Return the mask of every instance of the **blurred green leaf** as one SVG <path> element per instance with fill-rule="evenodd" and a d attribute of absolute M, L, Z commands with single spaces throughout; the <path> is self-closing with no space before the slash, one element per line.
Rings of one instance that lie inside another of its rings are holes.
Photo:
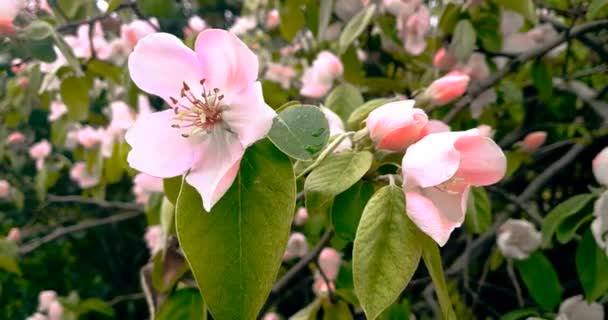
<path fill-rule="evenodd" d="M 374 110 L 382 105 L 388 103 L 393 99 L 381 98 L 377 98 L 366 102 L 355 109 L 351 113 L 348 118 L 347 127 L 352 130 L 359 130 L 363 123 L 367 118 L 370 112 Z"/>
<path fill-rule="evenodd" d="M 486 231 L 490 226 L 492 222 L 492 210 L 490 200 L 484 188 L 482 187 L 472 187 L 470 190 L 467 206 L 465 222 L 465 225 L 468 231 L 474 234 L 480 234 Z"/>
<path fill-rule="evenodd" d="M 594 19 L 599 16 L 606 16 L 608 13 L 608 1 L 604 0 L 592 0 L 587 9 L 587 11 L 586 18 L 590 20 Z"/>
<path fill-rule="evenodd" d="M 473 26 L 469 20 L 463 19 L 458 22 L 455 27 L 454 34 L 452 40 L 450 44 L 450 51 L 454 53 L 459 60 L 464 61 L 470 56 L 474 49 L 477 35 L 475 30 Z"/>
<path fill-rule="evenodd" d="M 608 292 L 608 273 L 605 271 L 608 270 L 608 258 L 603 250 L 599 248 L 590 230 L 588 230 L 583 236 L 576 250 L 576 267 L 579 280 L 585 292 L 585 297 L 588 302 L 593 302 Z"/>
<path fill-rule="evenodd" d="M 368 201 L 374 193 L 374 187 L 372 183 L 364 181 L 359 181 L 347 190 L 339 194 L 335 199 L 332 207 L 331 220 L 337 236 L 349 241 L 353 241 L 354 240 L 361 216 Z"/>
<path fill-rule="evenodd" d="M 531 74 L 534 85 L 537 89 L 539 93 L 539 96 L 542 101 L 548 101 L 552 96 L 552 92 L 553 86 L 551 73 L 548 67 L 541 60 L 537 60 L 532 66 L 531 70 Z"/>
<path fill-rule="evenodd" d="M 515 261 L 515 266 L 527 289 L 531 297 L 544 309 L 549 311 L 554 309 L 561 301 L 561 295 L 563 291 L 560 280 L 554 268 L 551 263 L 539 250 L 530 255 L 528 259 L 519 261 Z"/>
<path fill-rule="evenodd" d="M 594 198 L 594 194 L 582 194 L 571 197 L 555 207 L 545 216 L 541 231 L 542 237 L 542 247 L 546 248 L 551 246 L 551 242 L 553 235 L 557 230 L 560 224 L 569 217 L 574 215 L 585 208 Z"/>
<path fill-rule="evenodd" d="M 176 12 L 177 8 L 174 1 L 158 0 L 137 0 L 137 4 L 140 9 L 145 16 L 163 17 L 165 18 L 173 16 Z"/>
<path fill-rule="evenodd" d="M 324 311 L 323 320 L 350 320 L 354 319 L 352 314 L 347 304 L 343 301 L 337 301 L 339 302 L 324 305 Z"/>
<path fill-rule="evenodd" d="M 420 232 L 420 235 L 417 240 L 422 244 L 422 258 L 430 276 L 436 292 L 442 314 L 442 319 L 449 320 L 455 320 L 457 319 L 450 296 L 443 269 L 440 252 L 436 242 L 428 236 Z"/>
<path fill-rule="evenodd" d="M 46 39 L 52 36 L 54 32 L 53 28 L 50 24 L 45 21 L 41 20 L 34 21 L 25 28 L 23 32 L 25 37 L 31 40 L 41 40 Z"/>
<path fill-rule="evenodd" d="M 169 296 L 168 300 L 160 308 L 155 319 L 160 320 L 189 319 L 187 320 L 202 320 L 207 317 L 203 317 L 203 301 L 200 294 L 197 289 L 189 288 L 178 290 Z"/>
<path fill-rule="evenodd" d="M 334 4 L 334 0 L 321 0 L 319 10 L 319 24 L 317 36 L 317 39 L 319 42 L 322 41 L 325 31 L 331 19 Z"/>
<path fill-rule="evenodd" d="M 171 203 L 176 204 L 177 200 L 182 184 L 183 177 L 181 176 L 175 176 L 177 177 L 167 178 L 163 179 L 163 183 L 164 193 Z"/>
<path fill-rule="evenodd" d="M 88 96 L 89 87 L 87 82 L 84 78 L 68 77 L 61 82 L 60 89 L 60 95 L 68 110 L 67 115 L 69 120 L 78 121 L 84 120 L 88 117 L 89 109 L 89 94 Z"/>
<path fill-rule="evenodd" d="M 444 6 L 439 22 L 439 28 L 446 34 L 451 34 L 455 27 L 458 22 L 460 14 L 460 7 L 454 3 L 449 3 Z"/>
<path fill-rule="evenodd" d="M 287 0 L 283 6 L 281 6 L 280 12 L 281 22 L 279 26 L 279 30 L 283 38 L 288 41 L 292 41 L 295 37 L 297 33 L 301 30 L 305 23 L 305 18 L 303 12 L 301 8 L 301 1 L 297 0 Z"/>
<path fill-rule="evenodd" d="M 325 107 L 326 107 L 332 110 L 342 118 L 342 120 L 346 122 L 354 110 L 364 103 L 363 97 L 358 89 L 354 86 L 347 83 L 343 83 L 333 89 L 325 99 Z"/>
<path fill-rule="evenodd" d="M 361 34 L 369 25 L 373 17 L 375 12 L 376 7 L 375 3 L 370 5 L 366 6 L 349 21 L 344 28 L 341 34 L 338 42 L 339 44 L 339 53 L 341 54 L 345 52 L 354 40 L 358 38 Z"/>

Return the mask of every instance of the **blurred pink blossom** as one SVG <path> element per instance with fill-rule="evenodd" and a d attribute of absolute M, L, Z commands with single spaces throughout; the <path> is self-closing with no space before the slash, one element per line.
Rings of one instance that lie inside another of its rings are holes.
<path fill-rule="evenodd" d="M 383 0 L 383 4 L 385 9 L 390 13 L 395 16 L 408 16 L 414 13 L 421 4 L 422 0 Z"/>
<path fill-rule="evenodd" d="M 429 120 L 425 126 L 422 129 L 420 133 L 420 140 L 423 137 L 432 133 L 447 132 L 451 130 L 449 126 L 443 122 L 439 120 Z"/>
<path fill-rule="evenodd" d="M 603 305 L 597 302 L 589 302 L 584 299 L 582 295 L 577 295 L 566 299 L 560 304 L 559 311 L 555 319 L 556 320 L 605 320 L 604 308 Z"/>
<path fill-rule="evenodd" d="M 38 296 L 38 310 L 41 311 L 47 311 L 50 307 L 52 302 L 57 300 L 57 294 L 55 291 L 51 290 L 47 290 L 40 292 Z"/>
<path fill-rule="evenodd" d="M 194 35 L 201 32 L 207 28 L 207 25 L 205 21 L 200 17 L 196 15 L 193 16 L 188 19 L 188 25 L 184 30 L 184 35 L 185 33 L 187 37 L 188 36 Z"/>
<path fill-rule="evenodd" d="M 541 234 L 532 223 L 526 220 L 518 219 L 509 219 L 500 226 L 497 236 L 497 246 L 504 257 L 520 260 L 527 259 L 532 252 L 539 248 L 541 241 Z"/>
<path fill-rule="evenodd" d="M 336 136 L 345 132 L 344 128 L 344 124 L 341 118 L 334 112 L 328 108 L 322 106 L 321 108 L 320 108 L 328 122 L 329 127 L 329 131 L 330 138 Z M 352 143 L 350 138 L 346 138 L 334 149 L 333 153 L 337 153 L 353 149 L 352 148 Z"/>
<path fill-rule="evenodd" d="M 147 204 L 150 194 L 157 192 L 163 192 L 163 179 L 161 178 L 154 177 L 144 173 L 140 173 L 135 176 L 134 180 L 133 191 L 136 197 L 136 202 L 142 204 Z"/>
<path fill-rule="evenodd" d="M 422 130 L 426 125 L 428 121 L 428 117 L 422 109 L 414 108 L 415 104 L 415 100 L 403 100 L 385 104 L 370 112 L 366 122 L 366 126 L 369 131 L 370 136 L 377 148 L 398 152 L 403 152 L 408 147 L 419 139 Z"/>
<path fill-rule="evenodd" d="M 19 242 L 21 239 L 21 232 L 19 228 L 16 228 L 14 227 L 10 229 L 8 235 L 7 234 L 7 239 L 8 239 L 15 242 Z"/>
<path fill-rule="evenodd" d="M 51 111 L 47 119 L 51 122 L 57 121 L 60 118 L 68 111 L 66 106 L 63 102 L 59 101 L 53 101 L 50 106 L 50 111 Z"/>
<path fill-rule="evenodd" d="M 268 13 L 267 12 L 265 25 L 267 29 L 272 29 L 276 27 L 280 24 L 280 14 L 278 10 L 276 9 L 272 9 Z"/>
<path fill-rule="evenodd" d="M 608 147 L 606 147 L 593 159 L 592 164 L 592 170 L 594 175 L 596 179 L 601 185 L 608 186 Z"/>
<path fill-rule="evenodd" d="M 45 139 L 44 139 L 36 143 L 30 147 L 29 152 L 30 156 L 36 161 L 36 166 L 39 171 L 44 165 L 44 161 L 50 154 L 52 150 L 51 144 Z"/>
<path fill-rule="evenodd" d="M 427 7 L 422 4 L 415 13 L 407 17 L 402 15 L 397 18 L 398 20 L 397 25 L 400 35 L 404 42 L 405 50 L 412 55 L 419 55 L 426 49 L 426 36 L 430 29 L 430 13 Z"/>
<path fill-rule="evenodd" d="M 280 318 L 278 314 L 274 312 L 268 312 L 270 313 L 266 313 L 263 317 L 262 320 L 280 320 Z"/>
<path fill-rule="evenodd" d="M 283 65 L 275 63 L 269 63 L 266 70 L 265 77 L 269 80 L 280 84 L 283 89 L 289 89 L 291 81 L 295 75 L 295 70 L 290 66 Z"/>
<path fill-rule="evenodd" d="M 51 302 L 50 307 L 49 305 L 48 316 L 49 320 L 61 320 L 63 315 L 63 307 L 59 301 L 55 300 L 56 301 Z"/>
<path fill-rule="evenodd" d="M 78 27 L 76 35 L 69 35 L 64 37 L 64 39 L 72 48 L 76 56 L 80 58 L 90 58 L 92 55 L 91 46 L 91 41 L 95 51 L 97 57 L 103 60 L 108 59 L 112 53 L 112 48 L 109 43 L 105 40 L 101 24 L 98 22 L 94 24 L 93 36 L 92 41 L 89 40 L 89 24 L 83 24 Z"/>
<path fill-rule="evenodd" d="M 7 198 L 9 197 L 11 188 L 10 183 L 6 180 L 2 179 L 1 181 L 0 179 L 0 199 Z"/>
<path fill-rule="evenodd" d="M 101 128 L 94 128 L 88 125 L 87 125 L 79 130 L 77 136 L 79 144 L 83 146 L 84 148 L 89 149 L 94 147 L 98 145 L 103 141 L 105 134 L 104 130 Z"/>
<path fill-rule="evenodd" d="M 7 138 L 7 143 L 11 145 L 16 144 L 20 144 L 24 142 L 25 141 L 25 137 L 21 132 L 15 131 L 17 132 L 12 132 Z"/>
<path fill-rule="evenodd" d="M 545 142 L 547 138 L 547 132 L 543 131 L 537 131 L 530 133 L 525 137 L 521 143 L 521 147 L 523 151 L 531 153 L 539 149 Z"/>
<path fill-rule="evenodd" d="M 331 290 L 331 292 L 335 291 L 335 286 L 332 280 L 329 283 L 325 281 L 322 276 L 315 274 L 313 285 L 313 291 L 315 295 L 320 297 L 324 297 L 328 295 Z"/>
<path fill-rule="evenodd" d="M 282 260 L 290 260 L 298 257 L 302 257 L 308 253 L 308 244 L 306 238 L 303 233 L 297 232 L 293 232 L 290 236 L 288 240 L 286 249 Z"/>
<path fill-rule="evenodd" d="M 70 171 L 70 178 L 74 181 L 78 183 L 79 187 L 83 189 L 87 189 L 95 186 L 99 183 L 100 179 L 99 175 L 94 172 L 90 172 L 87 167 L 87 163 L 80 161 L 82 162 L 76 162 L 72 167 Z"/>
<path fill-rule="evenodd" d="M 330 280 L 333 281 L 336 279 L 340 270 L 341 263 L 342 261 L 340 253 L 334 249 L 329 247 L 326 247 L 320 252 L 318 260 L 319 266 L 324 275 Z"/>
<path fill-rule="evenodd" d="M 24 0 L 2 0 L 0 3 L 0 35 L 11 35 L 15 29 L 13 25 L 13 21 L 19 12 L 24 6 L 25 2 Z"/>
<path fill-rule="evenodd" d="M 304 207 L 300 207 L 296 212 L 294 219 L 294 225 L 299 226 L 303 226 L 306 222 L 308 219 L 308 212 L 306 208 Z"/>
<path fill-rule="evenodd" d="M 608 256 L 608 191 L 604 191 L 595 202 L 594 205 L 593 215 L 594 219 L 591 224 L 590 228 L 593 236 L 599 248 L 601 248 L 604 253 Z"/>
<path fill-rule="evenodd" d="M 329 51 L 321 51 L 318 55 L 312 65 L 305 70 L 302 79 L 302 87 L 299 93 L 304 96 L 314 98 L 319 98 L 324 96 L 331 88 L 335 79 L 343 74 L 343 67 L 342 63 L 338 57 Z"/>
<path fill-rule="evenodd" d="M 459 71 L 453 71 L 432 82 L 430 86 L 425 90 L 424 94 L 436 105 L 444 105 L 464 94 L 469 83 L 470 77 L 467 75 Z"/>
<path fill-rule="evenodd" d="M 482 124 L 477 127 L 478 133 L 482 136 L 488 137 L 489 138 L 493 138 L 494 134 L 494 131 L 492 127 L 488 125 Z"/>
<path fill-rule="evenodd" d="M 154 17 L 148 21 L 142 20 L 135 20 L 127 24 L 121 25 L 121 39 L 127 43 L 131 48 L 135 47 L 138 41 L 147 35 L 154 33 L 156 30 L 153 26 L 158 27 L 158 22 Z"/>
<path fill-rule="evenodd" d="M 163 243 L 164 233 L 161 225 L 152 225 L 148 227 L 144 236 L 145 241 L 150 253 L 150 257 L 154 255 L 162 249 L 164 245 Z"/>
<path fill-rule="evenodd" d="M 237 17 L 234 23 L 229 29 L 228 31 L 236 35 L 239 35 L 244 34 L 251 30 L 252 30 L 256 27 L 257 23 L 255 17 L 251 16 L 246 16 L 242 17 Z"/>
<path fill-rule="evenodd" d="M 458 63 L 458 61 L 456 57 L 450 52 L 444 48 L 440 48 L 436 53 L 433 59 L 433 65 L 439 69 L 442 70 L 450 70 L 454 68 Z"/>

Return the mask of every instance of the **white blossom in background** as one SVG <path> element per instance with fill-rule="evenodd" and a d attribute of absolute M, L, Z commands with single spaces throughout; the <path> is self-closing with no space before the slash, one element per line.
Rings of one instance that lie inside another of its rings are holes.
<path fill-rule="evenodd" d="M 594 205 L 594 212 L 593 210 L 594 219 L 591 225 L 591 230 L 595 240 L 598 246 L 603 249 L 606 254 L 608 255 L 607 237 L 608 233 L 608 191 L 605 191 L 596 201 Z"/>
<path fill-rule="evenodd" d="M 559 312 L 555 320 L 604 320 L 604 310 L 602 305 L 598 303 L 594 302 L 590 304 L 585 301 L 581 295 L 577 295 L 569 298 L 563 301 L 559 308 Z"/>
<path fill-rule="evenodd" d="M 497 240 L 498 248 L 505 257 L 519 260 L 523 260 L 529 257 L 529 255 L 539 247 L 541 242 L 541 233 L 537 230 L 533 224 L 526 220 L 518 219 L 508 219 L 499 229 Z"/>

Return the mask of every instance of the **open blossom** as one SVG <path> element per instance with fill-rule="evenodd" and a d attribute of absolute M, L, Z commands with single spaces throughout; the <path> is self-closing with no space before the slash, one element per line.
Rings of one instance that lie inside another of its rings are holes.
<path fill-rule="evenodd" d="M 125 42 L 132 48 L 136 45 L 138 41 L 147 35 L 154 33 L 156 30 L 153 26 L 158 27 L 158 22 L 154 17 L 148 21 L 142 20 L 135 20 L 127 24 L 121 25 L 121 39 Z"/>
<path fill-rule="evenodd" d="M 169 103 L 172 109 L 139 116 L 124 138 L 133 147 L 128 156 L 128 162 L 135 169 L 153 176 L 164 178 L 178 176 L 188 172 L 186 182 L 196 188 L 201 196 L 205 210 L 210 211 L 232 184 L 238 171 L 241 159 L 247 147 L 265 136 L 270 129 L 276 113 L 265 103 L 260 82 L 256 80 L 258 72 L 258 59 L 246 45 L 234 35 L 223 30 L 208 29 L 198 34 L 194 52 L 173 35 L 162 33 L 155 33 L 140 40 L 129 58 L 129 72 L 136 85 L 146 92 L 160 96 Z"/>
<path fill-rule="evenodd" d="M 25 140 L 25 136 L 20 132 L 17 131 L 10 134 L 7 139 L 7 143 L 12 145 L 15 144 L 19 144 L 24 142 Z"/>
<path fill-rule="evenodd" d="M 23 8 L 24 4 L 24 0 L 2 0 L 0 3 L 0 35 L 13 34 L 14 30 L 13 20 L 17 15 L 19 11 Z"/>
<path fill-rule="evenodd" d="M 604 310 L 603 306 L 599 303 L 595 302 L 589 303 L 583 299 L 582 295 L 577 295 L 564 300 L 559 307 L 559 311 L 555 320 L 601 320 L 605 319 L 604 316 Z"/>
<path fill-rule="evenodd" d="M 267 13 L 266 17 L 266 21 L 265 25 L 267 29 L 272 29 L 276 27 L 280 24 L 280 14 L 278 10 L 276 9 L 272 9 Z"/>
<path fill-rule="evenodd" d="M 307 97 L 318 98 L 323 97 L 331 88 L 335 79 L 343 74 L 343 66 L 339 58 L 329 51 L 321 51 L 318 55 L 311 67 L 306 69 L 302 77 L 302 87 L 299 93 Z"/>
<path fill-rule="evenodd" d="M 467 131 L 434 133 L 426 136 L 408 148 L 402 162 L 404 181 L 403 185 L 407 204 L 407 214 L 418 227 L 432 238 L 442 247 L 447 241 L 452 231 L 463 223 L 470 186 L 484 186 L 494 184 L 504 177 L 506 169 L 506 157 L 498 145 L 491 139 L 480 135 L 476 128 Z"/>
<path fill-rule="evenodd" d="M 289 89 L 291 81 L 295 75 L 295 70 L 290 66 L 283 65 L 275 63 L 269 63 L 265 73 L 265 77 L 269 80 L 280 84 L 283 89 Z"/>
<path fill-rule="evenodd" d="M 293 232 L 290 236 L 288 240 L 286 250 L 283 257 L 284 260 L 289 260 L 298 257 L 302 257 L 307 254 L 308 250 L 308 244 L 306 238 L 303 233 L 297 232 Z"/>
<path fill-rule="evenodd" d="M 15 227 L 10 229 L 8 235 L 7 234 L 7 239 L 8 239 L 15 242 L 19 242 L 21 239 L 21 232 L 19 228 L 15 228 Z"/>
<path fill-rule="evenodd" d="M 523 151 L 529 152 L 533 152 L 539 149 L 545 143 L 547 136 L 547 132 L 543 131 L 537 131 L 535 132 L 529 133 L 523 140 L 521 143 L 521 147 Z"/>
<path fill-rule="evenodd" d="M 601 185 L 608 186 L 608 147 L 606 147 L 593 159 L 592 163 L 592 167 L 593 173 L 596 179 Z"/>
<path fill-rule="evenodd" d="M 526 220 L 518 219 L 509 219 L 501 225 L 498 232 L 497 239 L 497 245 L 504 257 L 520 260 L 528 258 L 530 254 L 540 246 L 541 242 L 541 233 L 535 228 L 533 224 Z"/>
<path fill-rule="evenodd" d="M 53 101 L 50 106 L 50 111 L 51 111 L 48 117 L 49 121 L 53 122 L 57 120 L 67 113 L 67 108 L 65 104 L 60 101 Z"/>
<path fill-rule="evenodd" d="M 7 198 L 10 194 L 10 187 L 11 189 L 10 183 L 6 180 L 2 179 L 1 181 L 0 179 L 0 199 Z"/>
<path fill-rule="evenodd" d="M 146 204 L 148 201 L 150 195 L 155 192 L 163 192 L 163 179 L 151 176 L 144 173 L 140 173 L 135 176 L 134 181 L 133 191 L 136 197 L 136 202 L 142 204 Z"/>
<path fill-rule="evenodd" d="M 293 223 L 297 226 L 303 226 L 306 222 L 308 219 L 308 212 L 306 208 L 304 207 L 300 207 L 296 212 Z"/>
<path fill-rule="evenodd" d="M 444 105 L 456 98 L 460 97 L 466 91 L 470 78 L 469 76 L 459 71 L 453 71 L 432 82 L 430 86 L 425 90 L 424 95 L 433 101 L 434 104 L 439 105 Z"/>
<path fill-rule="evenodd" d="M 70 171 L 70 177 L 73 181 L 77 182 L 80 188 L 85 189 L 93 187 L 99 184 L 100 179 L 99 175 L 95 172 L 90 172 L 87 167 L 86 163 L 81 161 L 74 164 Z"/>
<path fill-rule="evenodd" d="M 403 152 L 408 147 L 420 138 L 422 130 L 426 125 L 428 121 L 428 117 L 422 109 L 414 108 L 415 100 L 403 100 L 385 104 L 370 112 L 366 121 L 366 126 L 369 131 L 371 137 L 377 148 L 398 152 Z"/>
<path fill-rule="evenodd" d="M 30 147 L 29 152 L 30 156 L 36 161 L 36 166 L 38 170 L 42 169 L 44 164 L 44 160 L 49 156 L 52 149 L 51 145 L 45 138 Z"/>
<path fill-rule="evenodd" d="M 341 256 L 339 252 L 332 248 L 327 247 L 322 250 L 319 255 L 318 261 L 320 269 L 327 278 L 332 281 L 336 279 L 340 270 L 341 263 L 342 261 Z"/>
<path fill-rule="evenodd" d="M 594 208 L 593 213 L 594 219 L 591 224 L 591 231 L 598 246 L 608 255 L 608 191 L 605 191 L 596 201 L 594 204 Z"/>
<path fill-rule="evenodd" d="M 144 239 L 149 250 L 151 256 L 155 255 L 158 252 L 162 249 L 164 245 L 163 241 L 164 233 L 161 225 L 153 225 L 148 227 L 144 236 Z"/>
<path fill-rule="evenodd" d="M 256 27 L 257 23 L 255 17 L 251 16 L 246 16 L 244 17 L 237 17 L 233 25 L 230 27 L 229 32 L 230 32 L 236 35 L 240 35 L 246 33 L 251 30 L 252 30 Z"/>
<path fill-rule="evenodd" d="M 334 112 L 328 108 L 322 106 L 321 108 L 320 108 L 328 122 L 329 128 L 329 132 L 330 138 L 336 136 L 345 132 L 344 124 L 341 118 Z M 350 138 L 346 138 L 334 149 L 334 153 L 337 153 L 353 149 L 352 148 L 352 143 Z"/>
<path fill-rule="evenodd" d="M 421 5 L 415 13 L 407 17 L 403 15 L 399 16 L 397 24 L 400 35 L 404 42 L 405 50 L 412 55 L 418 55 L 422 53 L 426 47 L 426 36 L 430 29 L 430 12 L 426 6 Z"/>
<path fill-rule="evenodd" d="M 94 24 L 93 35 L 92 39 L 90 41 L 89 28 L 89 24 L 83 24 L 79 26 L 75 35 L 69 35 L 64 37 L 64 39 L 72 48 L 75 55 L 80 58 L 89 58 L 92 56 L 91 47 L 91 41 L 92 43 L 97 57 L 103 60 L 108 59 L 112 52 L 112 48 L 109 43 L 105 40 L 101 24 L 98 22 Z"/>

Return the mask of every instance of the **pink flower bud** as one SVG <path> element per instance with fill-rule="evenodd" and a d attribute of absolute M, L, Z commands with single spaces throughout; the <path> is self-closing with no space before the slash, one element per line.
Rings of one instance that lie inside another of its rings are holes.
<path fill-rule="evenodd" d="M 206 29 L 207 27 L 206 23 L 203 19 L 198 16 L 192 16 L 188 21 L 188 26 L 192 31 L 197 33 L 202 31 Z"/>
<path fill-rule="evenodd" d="M 300 207 L 297 211 L 295 216 L 294 219 L 294 225 L 299 226 L 301 226 L 305 224 L 308 219 L 308 213 L 306 208 L 304 207 Z"/>
<path fill-rule="evenodd" d="M 56 300 L 50 303 L 48 314 L 49 320 L 61 320 L 62 318 L 63 312 L 63 308 L 60 302 Z"/>
<path fill-rule="evenodd" d="M 29 153 L 32 158 L 36 160 L 44 160 L 50 153 L 52 149 L 52 147 L 48 141 L 46 140 L 41 140 L 41 141 L 31 146 L 29 150 Z"/>
<path fill-rule="evenodd" d="M 51 111 L 48 117 L 49 122 L 53 122 L 57 120 L 65 114 L 68 112 L 66 105 L 60 101 L 53 101 L 50 107 Z"/>
<path fill-rule="evenodd" d="M 371 137 L 377 148 L 398 152 L 403 152 L 409 146 L 414 143 L 420 138 L 420 134 L 422 130 L 428 122 L 428 118 L 426 114 L 422 109 L 414 108 L 415 100 L 406 100 L 388 103 L 372 111 L 367 118 L 366 125 Z"/>
<path fill-rule="evenodd" d="M 11 71 L 14 73 L 18 73 L 22 71 L 26 68 L 27 64 L 20 59 L 18 58 L 11 60 Z"/>
<path fill-rule="evenodd" d="M 47 290 L 40 292 L 38 298 L 38 309 L 41 311 L 47 311 L 50 307 L 53 301 L 57 300 L 57 294 L 55 291 L 51 290 Z"/>
<path fill-rule="evenodd" d="M 280 320 L 280 319 L 279 315 L 273 312 L 271 312 L 264 315 L 263 320 Z"/>
<path fill-rule="evenodd" d="M 324 274 L 328 279 L 332 281 L 336 279 L 340 269 L 341 263 L 341 256 L 336 250 L 332 248 L 326 247 L 321 252 L 318 259 L 320 269 L 322 270 Z"/>
<path fill-rule="evenodd" d="M 280 24 L 280 15 L 278 10 L 277 9 L 273 9 L 268 12 L 266 18 L 266 24 L 265 24 L 267 29 L 272 29 L 276 27 Z"/>
<path fill-rule="evenodd" d="M 426 136 L 432 133 L 447 132 L 451 130 L 449 126 L 443 122 L 439 120 L 429 120 L 425 126 L 421 130 L 419 139 L 421 139 Z"/>
<path fill-rule="evenodd" d="M 86 163 L 81 161 L 74 164 L 70 171 L 70 177 L 73 181 L 77 182 L 80 188 L 85 189 L 90 188 L 96 186 L 99 182 L 99 176 L 93 172 L 88 171 Z"/>
<path fill-rule="evenodd" d="M 19 229 L 17 228 L 11 228 L 8 233 L 7 238 L 8 239 L 15 242 L 19 242 L 21 239 L 21 234 Z"/>
<path fill-rule="evenodd" d="M 492 127 L 488 125 L 482 124 L 483 125 L 479 125 L 477 128 L 479 135 L 484 136 L 490 138 L 492 138 L 494 134 L 494 131 Z"/>
<path fill-rule="evenodd" d="M 78 131 L 78 141 L 83 147 L 88 149 L 96 146 L 100 144 L 103 140 L 104 134 L 103 129 L 96 129 L 88 125 Z"/>
<path fill-rule="evenodd" d="M 7 198 L 10 194 L 10 185 L 8 181 L 6 180 L 0 180 L 0 199 L 5 198 Z"/>
<path fill-rule="evenodd" d="M 435 67 L 439 68 L 441 70 L 451 70 L 457 65 L 458 61 L 456 57 L 444 48 L 440 48 L 436 53 L 433 59 L 433 63 Z"/>
<path fill-rule="evenodd" d="M 314 292 L 316 296 L 322 297 L 326 297 L 329 293 L 331 291 L 335 291 L 335 286 L 334 284 L 331 280 L 328 287 L 328 282 L 325 281 L 322 276 L 318 275 L 315 275 L 315 279 L 313 285 L 313 292 Z"/>
<path fill-rule="evenodd" d="M 592 165 L 592 169 L 595 177 L 598 182 L 604 186 L 608 186 L 608 147 L 605 147 L 593 160 Z"/>
<path fill-rule="evenodd" d="M 470 78 L 469 76 L 459 71 L 453 71 L 449 73 L 431 83 L 431 85 L 426 89 L 425 94 L 432 99 L 433 102 L 437 105 L 444 105 L 457 98 L 463 95 L 467 88 Z"/>
<path fill-rule="evenodd" d="M 308 244 L 306 238 L 303 234 L 298 232 L 295 232 L 291 234 L 287 244 L 287 247 L 283 259 L 288 260 L 292 259 L 296 257 L 302 257 L 307 254 L 308 250 Z"/>
<path fill-rule="evenodd" d="M 17 131 L 10 134 L 7 139 L 7 143 L 10 144 L 19 144 L 24 142 L 25 140 L 25 138 L 23 134 Z"/>
<path fill-rule="evenodd" d="M 331 88 L 335 79 L 343 74 L 343 66 L 339 58 L 329 51 L 321 51 L 313 63 L 313 65 L 305 70 L 301 80 L 303 85 L 300 92 L 303 96 L 315 98 L 319 98 L 325 95 Z"/>
<path fill-rule="evenodd" d="M 537 131 L 531 133 L 527 135 L 521 143 L 521 146 L 523 150 L 530 153 L 535 151 L 539 149 L 545 142 L 547 137 L 547 133 L 543 131 Z"/>
<path fill-rule="evenodd" d="M 162 228 L 160 225 L 153 225 L 148 227 L 144 237 L 147 246 L 150 252 L 151 257 L 158 252 L 163 249 L 163 240 L 164 236 Z"/>

